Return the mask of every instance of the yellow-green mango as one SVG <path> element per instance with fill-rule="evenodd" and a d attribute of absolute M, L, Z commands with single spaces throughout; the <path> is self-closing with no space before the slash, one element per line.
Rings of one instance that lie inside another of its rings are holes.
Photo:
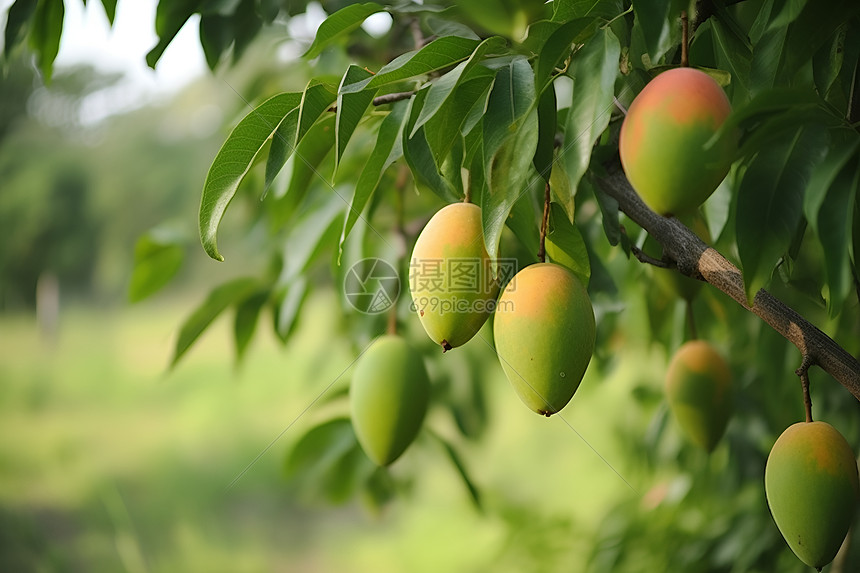
<path fill-rule="evenodd" d="M 691 302 L 696 297 L 702 288 L 703 282 L 686 276 L 674 269 L 665 269 L 653 266 L 653 278 L 662 290 Z M 679 217 L 680 221 L 693 231 L 698 237 L 707 243 L 712 241 L 705 217 L 697 210 L 691 214 Z M 644 243 L 642 249 L 648 255 L 658 259 L 662 258 L 662 246 L 649 234 Z"/>
<path fill-rule="evenodd" d="M 796 423 L 785 430 L 775 443 L 768 457 L 765 472 L 765 491 L 771 512 L 779 530 L 796 556 L 806 564 L 819 570 L 834 559 L 847 533 L 860 499 L 857 462 L 851 448 L 843 436 L 829 424 L 819 421 Z"/>
<path fill-rule="evenodd" d="M 561 410 L 570 400 L 579 386 L 593 353 L 595 341 L 595 321 L 592 306 L 585 287 L 573 273 L 558 264 L 540 263 L 525 267 L 509 282 L 499 300 L 494 317 L 495 348 L 504 372 L 522 401 L 532 410 L 542 415 L 549 416 Z"/>
<path fill-rule="evenodd" d="M 410 288 L 413 305 L 426 332 L 434 342 L 442 346 L 444 351 L 463 345 L 473 337 L 492 313 L 500 285 L 492 277 L 489 257 L 484 246 L 480 208 L 470 203 L 455 203 L 444 207 L 433 216 L 419 235 L 413 251 L 410 266 Z"/>
<path fill-rule="evenodd" d="M 677 68 L 663 72 L 650 81 L 632 102 L 621 128 L 619 139 L 620 158 L 628 180 L 647 205 L 660 214 L 680 214 L 693 211 L 710 196 L 727 174 L 732 161 L 736 143 L 730 138 L 721 138 L 716 145 L 706 146 L 731 112 L 731 106 L 723 89 L 707 73 L 691 68 Z"/>
<path fill-rule="evenodd" d="M 395 335 L 386 335 L 376 339 L 357 361 L 350 388 L 351 419 L 358 441 L 370 459 L 380 466 L 387 466 L 399 457 L 411 443 L 419 432 L 426 412 L 430 390 L 429 378 L 421 355 L 404 339 Z"/>
<path fill-rule="evenodd" d="M 728 365 L 715 349 L 707 342 L 697 340 L 686 343 L 680 347 L 670 362 L 666 377 L 666 393 L 670 409 L 681 428 L 691 441 L 709 452 L 713 451 L 723 434 L 732 412 L 732 376 Z"/>

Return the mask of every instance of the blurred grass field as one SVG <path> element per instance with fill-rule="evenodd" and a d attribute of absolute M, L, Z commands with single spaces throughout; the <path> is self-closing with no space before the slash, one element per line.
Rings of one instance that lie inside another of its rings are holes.
<path fill-rule="evenodd" d="M 630 380 L 625 383 L 625 368 L 617 368 L 611 384 L 587 379 L 562 418 L 540 419 L 521 405 L 498 368 L 490 380 L 491 425 L 483 441 L 463 445 L 465 460 L 484 496 L 486 511 L 481 514 L 471 505 L 462 482 L 431 440 L 421 439 L 391 470 L 417 476 L 411 496 L 400 496 L 377 516 L 357 502 L 341 507 L 308 504 L 296 496 L 280 471 L 286 449 L 323 414 L 343 405 L 316 403 L 231 487 L 227 487 L 353 360 L 346 338 L 334 336 L 340 319 L 331 292 L 312 296 L 296 334 L 285 348 L 273 340 L 268 327 L 260 329 L 244 364 L 235 367 L 229 321 L 220 319 L 173 372 L 166 371 L 175 331 L 191 307 L 176 300 L 109 310 L 80 307 L 63 309 L 56 344 L 42 339 L 31 315 L 7 315 L 0 319 L 0 571 L 303 571 L 537 571 L 583 571 L 595 528 L 611 504 L 643 494 L 632 465 L 623 459 L 606 417 L 630 406 Z M 450 434 L 449 419 L 437 412 L 427 420 L 436 431 Z M 629 486 L 578 436 L 577 432 L 630 482 Z M 349 371 L 334 386 L 347 384 Z"/>

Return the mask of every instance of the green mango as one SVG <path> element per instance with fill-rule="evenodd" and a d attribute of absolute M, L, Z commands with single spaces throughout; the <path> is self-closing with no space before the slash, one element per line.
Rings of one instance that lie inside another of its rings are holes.
<path fill-rule="evenodd" d="M 692 301 L 699 293 L 704 283 L 699 280 L 693 279 L 682 274 L 677 269 L 667 269 L 651 266 L 653 278 L 662 290 L 688 301 Z M 705 217 L 697 210 L 692 214 L 679 217 L 680 221 L 693 231 L 701 239 L 708 244 L 712 241 Z M 662 255 L 662 246 L 649 234 L 644 243 L 642 249 L 645 253 L 654 258 L 661 259 Z"/>
<path fill-rule="evenodd" d="M 729 137 L 721 138 L 712 145 L 711 140 L 731 112 L 731 106 L 723 89 L 707 73 L 691 68 L 676 68 L 661 73 L 648 83 L 632 102 L 621 128 L 619 139 L 620 158 L 626 175 L 632 186 L 651 209 L 662 215 L 692 212 L 709 197 L 728 173 L 736 148 L 736 141 Z"/>
<path fill-rule="evenodd" d="M 666 393 L 670 410 L 686 435 L 696 444 L 709 452 L 713 450 L 723 435 L 732 411 L 732 376 L 728 365 L 712 346 L 707 342 L 697 340 L 686 343 L 680 347 L 670 362 L 666 377 Z"/>
<path fill-rule="evenodd" d="M 419 432 L 426 413 L 430 392 L 430 381 L 421 355 L 404 339 L 395 335 L 386 335 L 376 339 L 357 361 L 350 388 L 351 418 L 358 441 L 370 459 L 380 466 L 387 466 L 397 459 L 411 443 Z"/>
<path fill-rule="evenodd" d="M 834 559 L 851 525 L 860 497 L 857 461 L 849 444 L 837 430 L 825 422 L 801 422 L 788 427 L 777 440 L 769 455 L 765 470 L 765 491 L 770 510 L 779 530 L 796 556 L 806 564 L 819 570 Z"/>
<path fill-rule="evenodd" d="M 418 313 L 421 324 L 432 340 L 446 351 L 464 344 L 474 337 L 493 311 L 499 287 L 491 271 L 490 260 L 485 248 L 483 239 L 480 208 L 470 203 L 455 203 L 444 207 L 433 216 L 419 235 L 413 251 L 410 266 L 409 281 L 414 310 Z"/>
<path fill-rule="evenodd" d="M 570 400 L 579 386 L 592 356 L 595 343 L 595 319 L 591 303 L 585 287 L 573 273 L 558 264 L 540 263 L 525 267 L 509 282 L 499 300 L 494 317 L 494 335 L 496 351 L 504 372 L 522 401 L 532 410 L 547 417 L 561 410 Z"/>

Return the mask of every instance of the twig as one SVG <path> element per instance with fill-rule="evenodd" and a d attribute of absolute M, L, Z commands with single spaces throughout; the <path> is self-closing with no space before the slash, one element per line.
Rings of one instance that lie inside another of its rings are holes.
<path fill-rule="evenodd" d="M 540 262 L 545 262 L 545 242 L 548 224 L 550 205 L 550 186 L 547 181 L 545 188 L 544 206 L 540 231 L 539 249 L 538 258 Z"/>
<path fill-rule="evenodd" d="M 689 29 L 688 18 L 686 10 L 681 10 L 681 20 L 682 33 L 681 48 L 681 61 L 680 63 L 681 67 L 688 67 L 689 65 L 688 43 L 689 37 Z"/>
<path fill-rule="evenodd" d="M 849 390 L 860 401 L 860 362 L 805 318 L 762 288 L 757 292 L 751 304 L 747 299 L 742 273 L 721 254 L 706 244 L 688 228 L 675 218 L 667 218 L 657 214 L 645 205 L 630 185 L 616 160 L 612 165 L 607 165 L 608 174 L 598 180 L 603 190 L 618 201 L 621 210 L 656 239 L 663 246 L 665 255 L 675 261 L 680 272 L 686 276 L 704 280 L 728 295 L 739 304 L 762 319 L 781 335 L 793 344 L 806 356 Z"/>
<path fill-rule="evenodd" d="M 672 269 L 676 268 L 674 262 L 670 260 L 658 259 L 649 255 L 636 246 L 632 244 L 630 246 L 632 253 L 636 259 L 643 263 L 653 265 L 653 266 L 665 269 Z"/>
<path fill-rule="evenodd" d="M 410 23 L 410 28 L 412 35 L 414 44 L 416 49 L 420 49 L 425 43 L 425 40 L 421 29 L 420 22 L 418 18 L 413 18 Z"/>
<path fill-rule="evenodd" d="M 805 414 L 806 422 L 809 423 L 813 421 L 812 414 L 812 405 L 809 390 L 809 382 L 808 369 L 812 366 L 813 362 L 808 355 L 804 355 L 801 365 L 795 372 L 800 378 L 802 387 L 805 410 Z"/>
<path fill-rule="evenodd" d="M 376 97 L 372 100 L 372 106 L 379 106 L 408 99 L 417 93 L 417 90 L 413 91 L 403 92 L 397 92 L 388 94 L 384 94 Z M 337 105 L 332 105 L 326 110 L 330 112 L 337 112 Z"/>

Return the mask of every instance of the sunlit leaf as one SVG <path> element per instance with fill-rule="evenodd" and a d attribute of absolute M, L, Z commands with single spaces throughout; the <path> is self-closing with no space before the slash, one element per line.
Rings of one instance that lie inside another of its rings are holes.
<path fill-rule="evenodd" d="M 417 188 L 431 191 L 448 203 L 460 200 L 456 193 L 452 184 L 443 177 L 438 168 L 422 128 L 411 137 L 407 137 L 414 122 L 417 118 L 428 90 L 424 89 L 412 98 L 408 119 L 401 138 L 403 155 L 412 172 Z"/>
<path fill-rule="evenodd" d="M 31 21 L 30 44 L 37 54 L 39 67 L 47 81 L 52 77 L 53 63 L 59 51 L 61 35 L 63 30 L 64 12 L 64 0 L 40 0 Z"/>
<path fill-rule="evenodd" d="M 216 234 L 221 220 L 240 183 L 250 168 L 256 156 L 273 134 L 285 116 L 297 106 L 301 94 L 285 93 L 270 98 L 248 114 L 233 130 L 219 151 L 209 170 L 204 187 L 199 214 L 199 230 L 203 246 L 209 256 L 222 262 L 224 257 L 218 252 Z"/>
<path fill-rule="evenodd" d="M 452 444 L 435 432 L 429 431 L 430 435 L 436 439 L 441 445 L 444 451 L 456 470 L 466 487 L 472 501 L 478 510 L 482 510 L 482 503 L 480 493 L 470 476 L 467 469 L 460 456 Z"/>
<path fill-rule="evenodd" d="M 128 297 L 130 302 L 137 302 L 155 293 L 165 286 L 175 275 L 181 267 L 184 257 L 184 242 L 182 236 L 177 234 L 155 230 L 140 237 L 135 246 L 133 271 L 128 290 Z"/>
<path fill-rule="evenodd" d="M 575 19 L 565 23 L 552 32 L 541 46 L 535 67 L 535 82 L 538 93 L 542 92 L 550 80 L 557 67 L 561 64 L 566 57 L 570 56 L 573 44 L 585 42 L 594 32 L 598 20 L 592 17 Z"/>
<path fill-rule="evenodd" d="M 315 80 L 311 80 L 303 93 L 300 108 L 296 138 L 293 145 L 298 145 L 311 127 L 328 108 L 334 103 L 338 96 L 337 90 L 332 86 L 325 83 L 320 83 Z"/>
<path fill-rule="evenodd" d="M 345 7 L 330 15 L 319 27 L 313 42 L 303 56 L 308 59 L 314 58 L 321 53 L 323 49 L 340 37 L 358 28 L 366 18 L 373 14 L 384 11 L 385 7 L 373 2 L 354 4 Z"/>
<path fill-rule="evenodd" d="M 338 91 L 337 99 L 336 128 L 335 134 L 336 144 L 335 166 L 339 165 L 347 144 L 367 109 L 373 100 L 376 90 L 371 89 L 349 94 L 345 94 Z M 371 73 L 364 68 L 351 64 L 342 78 L 339 90 L 344 86 L 371 77 Z"/>

